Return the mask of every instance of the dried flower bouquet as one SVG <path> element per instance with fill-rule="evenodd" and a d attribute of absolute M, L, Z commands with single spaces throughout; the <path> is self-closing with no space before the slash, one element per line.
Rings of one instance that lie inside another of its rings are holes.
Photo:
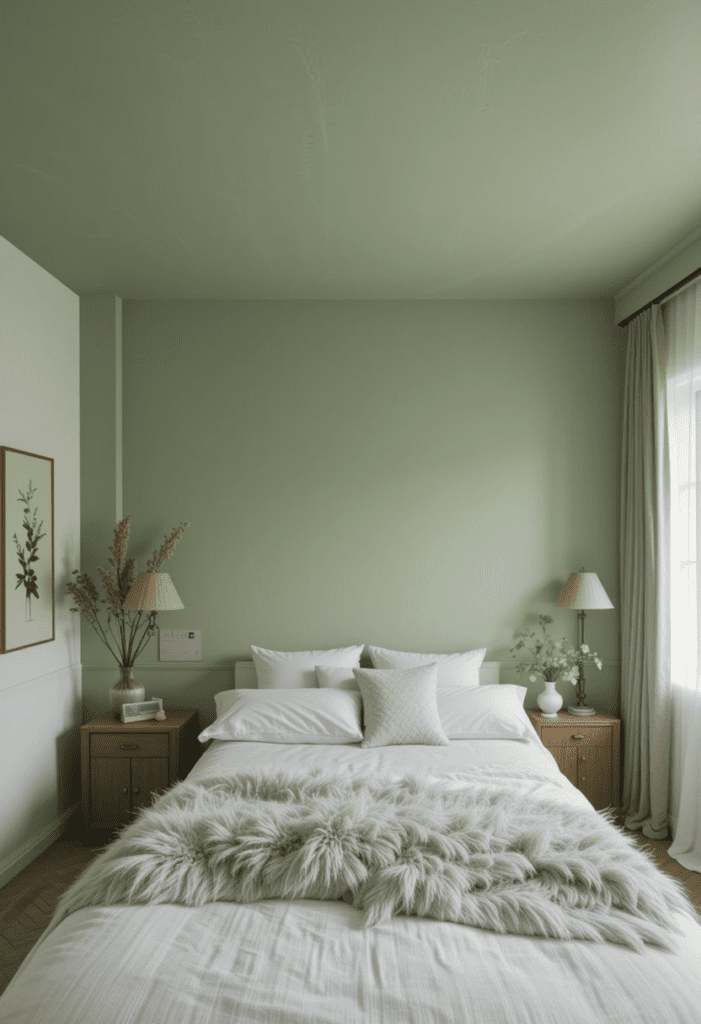
<path fill-rule="evenodd" d="M 88 573 L 73 572 L 75 579 L 67 583 L 67 590 L 76 604 L 69 610 L 82 613 L 120 666 L 124 668 L 131 667 L 155 632 L 157 612 L 130 611 L 123 608 L 123 603 L 136 578 L 135 559 L 126 557 L 130 528 L 130 515 L 115 526 L 112 543 L 109 549 L 109 569 L 97 568 L 106 597 L 100 598 L 97 587 Z M 189 524 L 185 522 L 174 529 L 148 561 L 146 572 L 158 572 L 162 563 L 171 556 L 184 530 Z M 107 617 L 104 626 L 100 618 L 100 604 L 107 605 Z"/>

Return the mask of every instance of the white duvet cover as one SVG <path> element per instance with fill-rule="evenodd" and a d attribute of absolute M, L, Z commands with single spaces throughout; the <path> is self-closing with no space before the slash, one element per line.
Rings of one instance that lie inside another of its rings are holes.
<path fill-rule="evenodd" d="M 87 908 L 72 914 L 37 944 L 0 1000 L 1 1024 L 360 1024 L 694 1024 L 701 1019 L 701 925 L 684 919 L 676 953 L 646 947 L 643 954 L 616 945 L 503 935 L 452 923 L 404 917 L 363 929 L 361 912 L 341 902 L 271 900 L 249 905 L 214 903 L 197 908 L 167 905 Z M 214 742 L 191 772 L 191 781 L 253 769 L 303 771 L 319 767 L 357 774 L 387 775 L 411 773 L 459 787 L 463 770 L 479 766 L 493 785 L 517 787 L 525 799 L 534 796 L 590 807 L 585 799 L 566 779 L 535 735 L 530 743 L 502 740 L 453 741 L 448 747 L 289 746 L 274 744 Z"/>

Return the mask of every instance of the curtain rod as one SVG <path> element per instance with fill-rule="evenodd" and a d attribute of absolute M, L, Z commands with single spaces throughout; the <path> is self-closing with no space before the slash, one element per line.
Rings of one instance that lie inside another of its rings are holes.
<path fill-rule="evenodd" d="M 652 307 L 656 302 L 660 304 L 667 301 L 694 282 L 696 279 L 701 278 L 701 268 L 699 268 L 671 287 L 663 292 L 628 316 L 618 323 L 618 327 L 624 327 L 638 315 L 643 311 Z"/>

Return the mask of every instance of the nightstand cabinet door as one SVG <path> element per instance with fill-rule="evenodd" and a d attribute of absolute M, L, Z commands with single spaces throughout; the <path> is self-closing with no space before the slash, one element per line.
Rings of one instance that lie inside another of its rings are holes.
<path fill-rule="evenodd" d="M 135 812 L 138 808 L 150 805 L 157 791 L 165 791 L 169 785 L 169 763 L 167 758 L 133 758 L 131 762 L 131 810 Z"/>
<path fill-rule="evenodd" d="M 548 748 L 555 758 L 559 767 L 561 772 L 570 780 L 575 787 L 578 787 L 578 752 L 576 748 L 564 746 L 548 746 Z"/>
<path fill-rule="evenodd" d="M 91 823 L 93 828 L 112 828 L 129 820 L 131 806 L 130 760 L 121 758 L 108 758 L 98 757 L 91 760 L 92 791 L 91 810 Z"/>
<path fill-rule="evenodd" d="M 611 789 L 612 767 L 611 747 L 593 746 L 587 746 L 579 749 L 577 762 L 577 786 L 597 810 L 611 806 Z"/>

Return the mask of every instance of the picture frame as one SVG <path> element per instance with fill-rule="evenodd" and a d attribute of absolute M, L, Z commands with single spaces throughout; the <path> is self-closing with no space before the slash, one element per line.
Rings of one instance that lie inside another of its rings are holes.
<path fill-rule="evenodd" d="M 54 459 L 5 446 L 0 446 L 0 655 L 55 640 L 54 542 Z"/>
<path fill-rule="evenodd" d="M 154 719 L 156 715 L 163 713 L 163 702 L 161 698 L 154 698 L 138 702 L 130 702 L 122 704 L 121 709 L 121 720 L 124 724 L 129 723 Z"/>

